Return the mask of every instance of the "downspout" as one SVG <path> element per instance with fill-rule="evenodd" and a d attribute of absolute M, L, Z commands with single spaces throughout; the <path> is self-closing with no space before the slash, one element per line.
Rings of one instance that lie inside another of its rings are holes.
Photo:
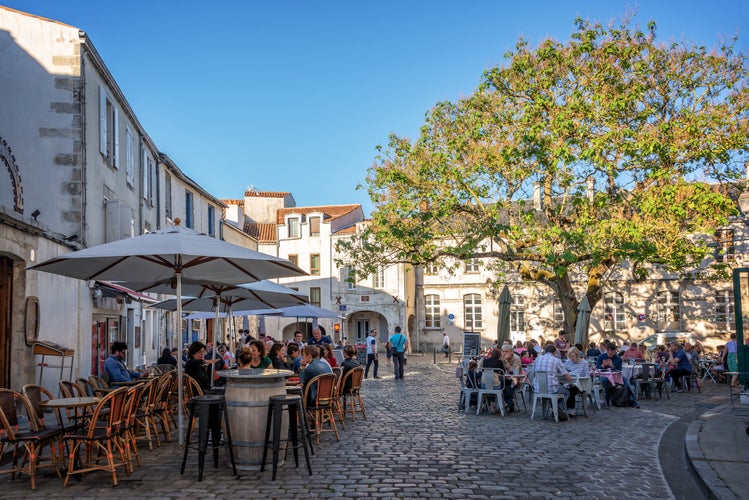
<path fill-rule="evenodd" d="M 79 89 L 80 112 L 81 142 L 81 214 L 80 241 L 83 248 L 87 248 L 87 231 L 86 233 L 87 219 L 87 147 L 86 128 L 87 124 L 86 115 L 86 86 L 85 71 L 86 67 L 84 53 L 80 57 L 81 64 L 80 68 Z M 85 43 L 82 45 L 85 51 Z"/>

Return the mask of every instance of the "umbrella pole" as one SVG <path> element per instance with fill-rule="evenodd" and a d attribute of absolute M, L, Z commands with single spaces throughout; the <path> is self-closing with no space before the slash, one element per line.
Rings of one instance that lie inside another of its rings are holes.
<path fill-rule="evenodd" d="M 181 337 L 182 303 L 181 305 L 182 295 L 181 296 L 182 289 L 181 272 L 176 272 L 176 279 L 177 311 L 177 331 L 179 331 L 179 350 L 180 354 L 177 365 L 178 369 L 178 445 L 183 446 L 185 441 L 184 430 L 183 392 L 183 369 L 181 359 L 182 346 Z"/>
<path fill-rule="evenodd" d="M 215 361 L 217 354 L 217 349 L 218 343 L 217 338 L 217 334 L 219 322 L 219 312 L 220 296 L 217 296 L 214 298 L 215 302 L 215 319 L 213 327 L 214 337 L 213 347 L 212 352 L 212 357 L 213 363 L 211 363 L 210 378 L 211 383 L 210 387 L 213 388 L 214 386 Z"/>

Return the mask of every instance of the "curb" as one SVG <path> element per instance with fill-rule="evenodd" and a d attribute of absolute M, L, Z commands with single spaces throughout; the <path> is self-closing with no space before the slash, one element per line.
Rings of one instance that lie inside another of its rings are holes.
<path fill-rule="evenodd" d="M 719 500 L 737 500 L 738 498 L 717 474 L 706 458 L 699 444 L 699 435 L 703 428 L 705 417 L 719 412 L 714 409 L 701 415 L 689 425 L 684 439 L 685 443 L 685 450 L 690 466 L 695 473 L 695 478 L 699 480 L 711 494 L 711 497 Z"/>

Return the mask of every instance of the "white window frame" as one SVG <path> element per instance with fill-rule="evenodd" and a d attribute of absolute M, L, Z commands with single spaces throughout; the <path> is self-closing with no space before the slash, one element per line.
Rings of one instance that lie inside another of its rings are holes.
<path fill-rule="evenodd" d="M 321 222 L 321 216 L 312 216 L 308 218 L 309 232 L 310 236 L 320 236 Z M 316 226 L 317 230 L 313 232 L 313 228 Z"/>
<path fill-rule="evenodd" d="M 310 287 L 309 300 L 310 304 L 317 307 L 321 307 L 321 287 Z"/>
<path fill-rule="evenodd" d="M 300 238 L 300 221 L 298 217 L 288 217 L 287 220 L 287 230 L 288 238 Z"/>
<path fill-rule="evenodd" d="M 716 327 L 720 330 L 735 332 L 736 331 L 735 312 L 733 290 L 718 290 L 714 292 L 715 304 L 715 319 Z"/>
<path fill-rule="evenodd" d="M 380 289 L 385 288 L 385 270 L 384 266 L 378 266 L 375 272 L 372 277 L 373 288 Z"/>
<path fill-rule="evenodd" d="M 625 310 L 626 304 L 624 299 L 624 295 L 620 292 L 611 291 L 604 293 L 603 301 L 604 303 L 604 315 L 603 328 L 605 333 L 613 333 L 626 331 L 626 315 Z"/>
<path fill-rule="evenodd" d="M 149 206 L 153 206 L 153 175 L 155 164 L 153 158 L 148 151 L 144 148 L 143 153 L 142 178 L 143 182 L 143 199 L 146 200 Z"/>
<path fill-rule="evenodd" d="M 479 258 L 471 258 L 464 261 L 464 265 L 465 273 L 470 274 L 480 273 L 480 265 L 481 263 Z"/>
<path fill-rule="evenodd" d="M 428 294 L 424 296 L 425 304 L 424 311 L 425 309 L 425 328 L 441 328 L 440 297 L 438 294 Z"/>
<path fill-rule="evenodd" d="M 680 323 L 681 319 L 680 310 L 680 296 L 679 292 L 668 290 L 658 291 L 656 295 L 657 316 L 659 322 L 666 323 Z"/>
<path fill-rule="evenodd" d="M 464 325 L 466 331 L 473 331 L 483 329 L 483 320 L 482 299 L 481 294 L 467 294 L 463 296 L 463 303 Z"/>
<path fill-rule="evenodd" d="M 341 282 L 345 284 L 345 290 L 352 290 L 356 289 L 355 273 L 355 269 L 351 266 L 345 266 L 341 268 Z"/>
<path fill-rule="evenodd" d="M 321 274 L 321 258 L 320 254 L 310 254 L 310 275 L 315 276 L 320 276 Z M 313 264 L 316 257 L 317 261 L 317 267 L 313 267 Z"/>

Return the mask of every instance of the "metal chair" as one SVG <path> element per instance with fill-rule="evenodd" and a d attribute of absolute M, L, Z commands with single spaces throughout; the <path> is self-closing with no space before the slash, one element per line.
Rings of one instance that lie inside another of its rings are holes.
<path fill-rule="evenodd" d="M 496 397 L 496 405 L 499 409 L 500 413 L 504 416 L 504 400 L 503 393 L 505 381 L 503 369 L 483 369 L 481 377 L 483 387 L 479 389 L 477 400 L 477 414 L 478 416 L 485 407 L 488 412 L 490 409 L 490 404 L 491 396 Z"/>
<path fill-rule="evenodd" d="M 651 396 L 657 401 L 656 390 L 656 386 L 653 380 L 653 377 L 655 373 L 655 365 L 651 363 L 642 363 L 641 378 L 635 378 L 635 388 L 638 400 L 647 394 L 647 398 Z"/>
<path fill-rule="evenodd" d="M 458 410 L 463 410 L 466 414 L 470 405 L 471 398 L 474 394 L 478 399 L 479 387 L 469 387 L 466 383 L 466 375 L 462 366 L 459 365 L 457 369 L 457 373 L 460 384 L 460 393 L 458 405 Z"/>
<path fill-rule="evenodd" d="M 564 394 L 558 393 L 550 393 L 548 389 L 548 380 L 547 378 L 548 372 L 542 371 L 535 371 L 534 380 L 538 386 L 538 390 L 534 390 L 534 397 L 532 411 L 530 419 L 533 420 L 535 415 L 536 405 L 540 399 L 542 403 L 542 412 L 545 417 L 545 403 L 548 401 L 552 406 L 555 421 L 559 422 L 558 405 L 559 401 L 565 402 L 565 398 Z"/>

